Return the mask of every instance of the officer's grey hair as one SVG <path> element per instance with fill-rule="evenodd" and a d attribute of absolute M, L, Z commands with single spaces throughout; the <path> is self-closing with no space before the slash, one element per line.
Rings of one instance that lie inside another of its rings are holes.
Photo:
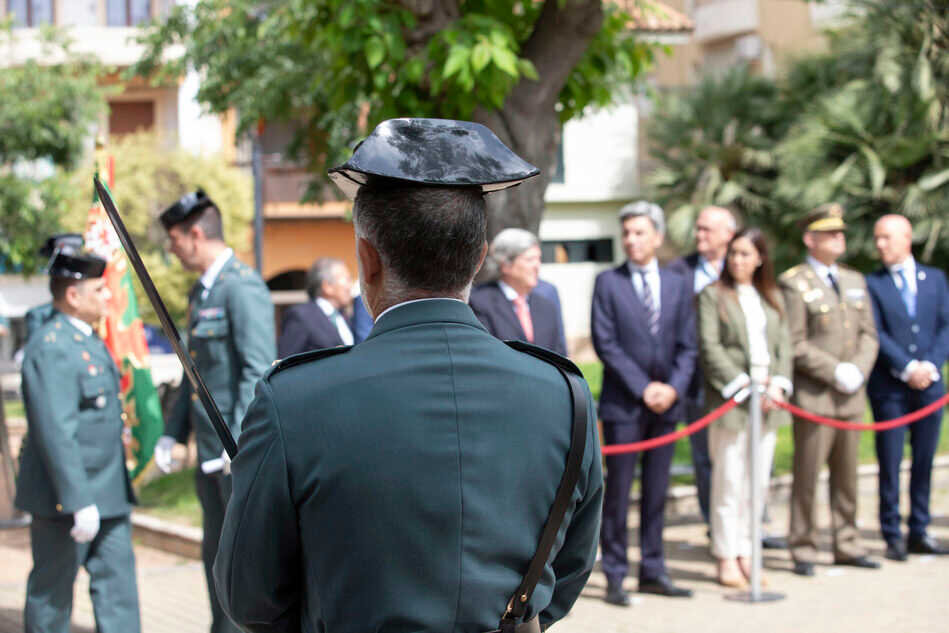
<path fill-rule="evenodd" d="M 322 285 L 324 281 L 332 281 L 334 273 L 338 266 L 343 266 L 344 264 L 341 260 L 329 257 L 322 257 L 315 261 L 308 272 L 306 278 L 306 292 L 312 300 L 322 295 Z"/>
<path fill-rule="evenodd" d="M 619 211 L 618 216 L 620 223 L 631 217 L 646 217 L 651 221 L 658 233 L 664 235 L 666 228 L 664 213 L 662 209 L 659 205 L 643 200 L 625 204 Z"/>
<path fill-rule="evenodd" d="M 507 228 L 497 234 L 491 244 L 491 254 L 498 266 L 504 263 L 510 263 L 517 257 L 533 247 L 539 246 L 539 240 L 534 234 L 526 230 L 518 228 Z"/>

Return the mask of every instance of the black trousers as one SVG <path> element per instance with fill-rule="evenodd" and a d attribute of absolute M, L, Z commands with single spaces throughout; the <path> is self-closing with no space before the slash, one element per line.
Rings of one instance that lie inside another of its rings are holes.
<path fill-rule="evenodd" d="M 222 609 L 216 591 L 213 575 L 213 566 L 218 547 L 227 505 L 231 492 L 231 477 L 218 472 L 209 475 L 204 473 L 198 467 L 195 480 L 197 495 L 201 504 L 203 513 L 203 528 L 202 555 L 212 615 L 211 633 L 240 633 L 240 629 L 229 619 Z"/>

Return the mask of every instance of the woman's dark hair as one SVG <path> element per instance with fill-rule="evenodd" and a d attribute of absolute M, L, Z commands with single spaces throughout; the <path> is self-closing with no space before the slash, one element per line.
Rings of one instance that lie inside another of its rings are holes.
<path fill-rule="evenodd" d="M 753 274 L 752 284 L 762 298 L 777 311 L 783 319 L 784 313 L 781 302 L 778 296 L 778 290 L 769 253 L 769 249 L 766 238 L 760 229 L 752 227 L 747 227 L 738 231 L 729 242 L 724 264 L 720 279 L 721 285 L 734 293 L 735 283 L 728 267 L 728 261 L 736 241 L 743 238 L 751 242 L 758 252 L 761 263 Z"/>

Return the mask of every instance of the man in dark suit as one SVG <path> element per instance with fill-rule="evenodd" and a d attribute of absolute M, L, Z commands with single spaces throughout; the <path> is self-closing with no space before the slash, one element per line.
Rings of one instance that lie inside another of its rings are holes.
<path fill-rule="evenodd" d="M 308 273 L 306 289 L 311 301 L 291 307 L 287 310 L 282 322 L 281 333 L 278 343 L 278 354 L 280 358 L 311 350 L 353 344 L 354 337 L 351 325 L 342 314 L 351 303 L 352 278 L 344 263 L 337 259 L 325 257 L 316 260 Z"/>
<path fill-rule="evenodd" d="M 695 225 L 696 252 L 682 257 L 672 262 L 668 268 L 682 274 L 686 281 L 686 288 L 691 288 L 695 297 L 708 285 L 719 279 L 728 245 L 737 229 L 737 223 L 731 211 L 723 207 L 707 206 L 700 212 Z M 708 431 L 707 427 L 689 436 L 699 506 L 704 520 L 709 524 L 709 505 L 711 462 L 708 445 Z M 684 397 L 685 415 L 688 421 L 693 421 L 705 415 L 704 379 L 700 364 L 697 363 L 689 388 Z"/>
<path fill-rule="evenodd" d="M 476 287 L 471 293 L 470 307 L 492 335 L 503 340 L 519 340 L 532 343 L 566 356 L 557 306 L 545 296 L 534 291 L 538 284 L 541 255 L 538 239 L 531 233 L 523 229 L 509 228 L 500 232 L 491 243 L 491 255 L 498 266 L 499 280 Z"/>
<path fill-rule="evenodd" d="M 655 255 L 663 240 L 665 224 L 662 210 L 657 205 L 642 201 L 624 206 L 619 212 L 623 244 L 628 261 L 596 277 L 591 320 L 593 345 L 605 368 L 599 409 L 605 444 L 622 444 L 656 437 L 672 431 L 684 412 L 682 404 L 697 361 L 696 325 L 692 291 L 681 274 L 659 267 Z M 639 591 L 686 598 L 692 591 L 674 586 L 666 572 L 662 542 L 663 514 L 674 447 L 670 444 L 642 454 L 641 499 Z M 602 566 L 608 582 L 607 602 L 625 606 L 630 602 L 621 585 L 627 571 L 627 514 L 629 495 L 638 455 L 624 454 L 606 458 L 607 474 L 601 537 Z"/>
<path fill-rule="evenodd" d="M 939 399 L 945 392 L 941 369 L 949 356 L 949 290 L 943 271 L 916 263 L 912 255 L 912 226 L 904 216 L 887 214 L 877 221 L 874 230 L 875 245 L 884 267 L 866 276 L 879 338 L 879 354 L 868 383 L 868 390 L 875 420 L 892 419 L 921 408 Z M 943 410 L 939 410 L 909 426 L 912 461 L 910 485 L 910 511 L 906 546 L 902 540 L 899 506 L 899 472 L 907 426 L 876 433 L 876 448 L 879 464 L 879 514 L 882 534 L 887 544 L 885 556 L 892 560 L 904 561 L 908 553 L 945 554 L 949 552 L 928 535 L 930 490 L 932 462 L 938 442 Z"/>

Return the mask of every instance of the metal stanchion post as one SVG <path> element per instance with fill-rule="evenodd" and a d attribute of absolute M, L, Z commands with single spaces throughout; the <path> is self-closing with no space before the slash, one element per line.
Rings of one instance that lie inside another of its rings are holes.
<path fill-rule="evenodd" d="M 761 401 L 762 385 L 756 381 L 753 373 L 750 385 L 749 408 L 750 427 L 748 434 L 748 452 L 750 460 L 750 469 L 751 541 L 752 547 L 750 587 L 749 591 L 727 596 L 728 599 L 750 602 L 766 602 L 775 601 L 785 598 L 784 594 L 761 591 L 761 579 L 762 557 L 760 517 L 762 513 L 763 501 L 760 488 L 758 483 L 761 479 L 762 462 L 760 452 L 762 418 Z"/>

